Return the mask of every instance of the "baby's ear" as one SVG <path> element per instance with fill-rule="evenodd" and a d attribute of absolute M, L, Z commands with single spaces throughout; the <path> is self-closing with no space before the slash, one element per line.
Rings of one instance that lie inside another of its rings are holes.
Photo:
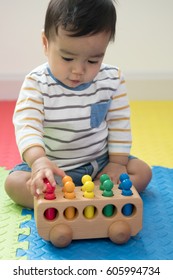
<path fill-rule="evenodd" d="M 47 55 L 48 45 L 48 40 L 45 34 L 44 30 L 43 28 L 41 35 L 42 39 L 42 43 L 45 55 Z"/>

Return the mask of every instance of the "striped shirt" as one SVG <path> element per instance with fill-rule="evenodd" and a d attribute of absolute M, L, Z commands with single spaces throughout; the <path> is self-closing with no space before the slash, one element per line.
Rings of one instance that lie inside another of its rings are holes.
<path fill-rule="evenodd" d="M 24 153 L 29 147 L 40 146 L 44 148 L 47 156 L 50 160 L 54 161 L 57 165 L 65 170 L 70 170 L 88 163 L 107 152 L 111 155 L 129 155 L 131 146 L 130 110 L 126 90 L 124 78 L 119 69 L 110 65 L 102 64 L 99 72 L 95 78 L 91 83 L 83 84 L 75 88 L 70 88 L 64 85 L 55 78 L 52 74 L 47 63 L 35 68 L 29 75 L 27 75 L 23 83 L 16 105 L 13 118 L 13 122 L 15 127 L 16 139 L 19 151 L 22 158 Z"/>

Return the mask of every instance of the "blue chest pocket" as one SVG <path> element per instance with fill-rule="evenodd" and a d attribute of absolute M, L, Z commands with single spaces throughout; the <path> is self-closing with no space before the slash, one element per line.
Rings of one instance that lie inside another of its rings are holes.
<path fill-rule="evenodd" d="M 91 115 L 90 124 L 92 128 L 95 128 L 100 126 L 100 125 L 104 120 L 107 114 L 110 104 L 111 101 L 110 100 L 106 102 L 102 102 L 94 104 L 91 105 Z"/>

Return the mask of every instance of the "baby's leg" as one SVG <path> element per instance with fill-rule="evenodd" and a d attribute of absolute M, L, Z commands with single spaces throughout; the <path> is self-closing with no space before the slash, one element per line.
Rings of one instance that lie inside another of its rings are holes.
<path fill-rule="evenodd" d="M 5 182 L 5 189 L 10 198 L 16 203 L 22 206 L 29 208 L 33 208 L 33 197 L 27 188 L 26 183 L 30 178 L 31 174 L 30 172 L 22 171 L 15 171 L 8 175 L 8 176 Z"/>
<path fill-rule="evenodd" d="M 150 181 L 152 177 L 152 172 L 150 167 L 143 161 L 139 159 L 135 158 L 131 159 L 129 159 L 127 166 L 127 171 L 133 184 L 137 190 L 138 192 L 142 192 L 146 188 Z"/>

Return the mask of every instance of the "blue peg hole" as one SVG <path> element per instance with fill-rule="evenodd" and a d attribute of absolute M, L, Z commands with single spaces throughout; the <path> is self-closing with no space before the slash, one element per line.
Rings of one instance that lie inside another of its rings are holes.
<path fill-rule="evenodd" d="M 134 215 L 136 211 L 136 207 L 132 204 L 128 203 L 129 204 L 125 204 L 122 209 L 122 214 L 125 216 L 130 216 Z"/>

